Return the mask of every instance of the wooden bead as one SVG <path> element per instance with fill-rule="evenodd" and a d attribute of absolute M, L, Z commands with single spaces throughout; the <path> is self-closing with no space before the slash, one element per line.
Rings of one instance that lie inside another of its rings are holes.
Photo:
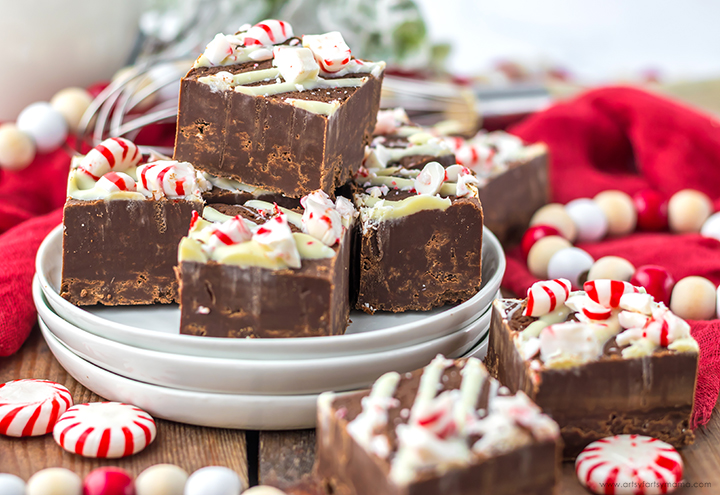
<path fill-rule="evenodd" d="M 9 170 L 20 170 L 25 168 L 33 161 L 36 152 L 34 143 L 29 135 L 21 131 L 13 124 L 8 123 L 0 126 L 0 167 Z"/>
<path fill-rule="evenodd" d="M 701 320 L 707 320 L 715 318 L 717 298 L 715 285 L 707 279 L 699 276 L 689 276 L 678 281 L 673 288 L 670 303 L 670 310 L 682 319 Z"/>
<path fill-rule="evenodd" d="M 71 132 L 77 131 L 80 122 L 83 115 L 94 99 L 85 89 L 74 87 L 70 87 L 62 90 L 55 94 L 51 100 L 50 103 L 53 108 L 62 114 Z"/>
<path fill-rule="evenodd" d="M 575 290 L 582 288 L 581 277 L 586 274 L 593 264 L 595 260 L 587 252 L 579 248 L 573 247 L 569 247 L 558 251 L 551 257 L 548 263 L 547 272 L 549 279 L 558 279 L 563 278 L 569 280 Z"/>
<path fill-rule="evenodd" d="M 608 221 L 602 209 L 592 200 L 585 198 L 581 198 L 569 202 L 565 206 L 566 213 L 570 216 L 578 231 L 577 238 L 578 241 L 588 241 L 592 242 L 600 240 L 606 235 L 608 228 Z"/>
<path fill-rule="evenodd" d="M 556 203 L 550 203 L 537 210 L 530 221 L 530 226 L 539 225 L 548 225 L 557 228 L 566 239 L 571 242 L 575 241 L 577 237 L 577 227 L 572 219 L 565 210 L 563 205 Z"/>
<path fill-rule="evenodd" d="M 145 89 L 153 83 L 153 79 L 147 74 L 133 78 L 132 75 L 133 67 L 128 66 L 120 69 L 113 76 L 111 81 L 115 82 L 120 80 L 131 81 L 134 86 L 129 87 L 134 88 L 132 101 L 136 100 L 140 94 L 144 92 Z M 143 112 L 147 110 L 157 103 L 157 93 L 151 93 L 138 102 L 130 109 L 137 112 Z"/>
<path fill-rule="evenodd" d="M 49 468 L 36 472 L 28 481 L 26 491 L 26 495 L 45 495 L 49 494 L 56 495 L 81 495 L 82 491 L 82 482 L 79 476 L 70 470 L 63 468 Z"/>
<path fill-rule="evenodd" d="M 183 469 L 178 466 L 170 464 L 158 464 L 145 469 L 137 478 L 135 482 L 136 495 L 183 495 L 185 485 L 188 478 L 188 474 Z"/>
<path fill-rule="evenodd" d="M 700 232 L 703 225 L 713 211 L 712 201 L 703 193 L 695 190 L 685 189 L 674 194 L 670 199 L 668 205 L 668 214 L 669 224 L 672 231 L 680 233 L 691 233 Z"/>
<path fill-rule="evenodd" d="M 623 258 L 615 256 L 606 256 L 597 260 L 590 269 L 588 275 L 588 280 L 608 279 L 613 280 L 629 281 L 635 272 L 635 268 L 630 262 Z"/>
<path fill-rule="evenodd" d="M 244 487 L 242 482 L 237 474 L 227 467 L 215 466 L 209 466 L 198 470 L 191 474 L 186 483 L 184 491 L 184 495 L 239 495 L 242 491 Z"/>
<path fill-rule="evenodd" d="M 602 210 L 606 217 L 608 222 L 608 234 L 612 236 L 623 236 L 632 233 L 635 229 L 637 221 L 637 214 L 633 200 L 629 195 L 621 191 L 612 190 L 602 192 L 595 196 L 594 200 L 598 207 Z"/>
<path fill-rule="evenodd" d="M 568 240 L 559 236 L 547 236 L 537 241 L 532 247 L 529 252 L 527 261 L 530 272 L 536 277 L 540 279 L 547 279 L 548 275 L 547 270 L 550 259 L 556 252 L 572 246 Z"/>

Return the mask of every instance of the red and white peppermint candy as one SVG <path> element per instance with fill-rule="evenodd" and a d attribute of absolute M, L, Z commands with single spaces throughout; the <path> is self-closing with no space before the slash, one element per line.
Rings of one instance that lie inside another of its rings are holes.
<path fill-rule="evenodd" d="M 303 36 L 303 46 L 310 49 L 313 53 L 317 62 L 325 73 L 335 73 L 341 71 L 350 62 L 351 56 L 351 51 L 342 36 L 340 32 L 335 31 L 320 35 L 307 35 Z"/>
<path fill-rule="evenodd" d="M 301 268 L 301 262 L 300 255 L 285 214 L 281 213 L 271 219 L 257 229 L 251 239 L 272 249 L 270 255 L 285 262 L 290 268 Z"/>
<path fill-rule="evenodd" d="M 324 244 L 328 246 L 332 246 L 339 242 L 343 232 L 342 215 L 335 209 L 335 205 L 329 197 L 322 191 L 316 191 L 302 198 L 301 203 L 305 210 L 301 219 L 303 231 L 319 240 Z"/>
<path fill-rule="evenodd" d="M 248 228 L 243 219 L 239 215 L 218 225 L 208 239 L 208 244 L 214 248 L 221 247 L 219 246 L 237 244 L 251 240 L 252 236 L 252 232 Z"/>
<path fill-rule="evenodd" d="M 257 23 L 241 35 L 244 39 L 245 46 L 258 45 L 263 45 L 265 46 L 282 43 L 294 36 L 292 27 L 289 23 L 282 21 L 273 19 L 269 19 Z"/>
<path fill-rule="evenodd" d="M 80 162 L 78 169 L 97 181 L 105 174 L 111 171 L 125 171 L 137 165 L 141 160 L 142 156 L 137 145 L 127 139 L 121 138 L 110 138 L 103 141 L 89 152 Z"/>
<path fill-rule="evenodd" d="M 588 445 L 577 458 L 575 463 L 576 473 L 581 484 L 596 494 L 637 495 L 651 495 L 668 493 L 675 490 L 683 475 L 683 464 L 681 456 L 671 445 L 651 437 L 640 435 L 618 435 L 599 440 Z"/>
<path fill-rule="evenodd" d="M 570 294 L 571 284 L 569 280 L 565 279 L 556 279 L 554 280 L 536 282 L 528 289 L 527 296 L 527 306 L 523 313 L 524 316 L 529 316 L 538 317 L 550 313 L 565 303 Z"/>
<path fill-rule="evenodd" d="M 140 166 L 137 170 L 138 184 L 137 182 L 138 190 L 154 197 L 159 196 L 165 196 L 169 198 L 178 198 L 186 196 L 194 191 L 198 189 L 195 170 L 189 163 L 173 161 L 161 160 L 162 161 L 153 162 Z"/>
<path fill-rule="evenodd" d="M 422 170 L 415 179 L 414 183 L 414 187 L 418 194 L 423 195 L 434 195 L 439 192 L 445 180 L 445 169 L 437 162 L 433 161 L 426 164 Z"/>
<path fill-rule="evenodd" d="M 128 191 L 133 192 L 137 190 L 135 180 L 128 175 L 122 172 L 108 172 L 97 181 L 97 186 L 109 192 Z"/>
<path fill-rule="evenodd" d="M 585 282 L 583 288 L 591 300 L 607 308 L 615 308 L 619 307 L 621 297 L 627 293 L 638 293 L 639 289 L 627 282 L 616 280 L 599 279 Z"/>
<path fill-rule="evenodd" d="M 438 438 L 445 439 L 453 435 L 457 430 L 457 426 L 453 414 L 456 398 L 450 391 L 446 391 L 431 401 L 426 404 L 422 411 L 418 413 L 417 417 L 413 422 L 419 426 L 435 434 Z"/>
<path fill-rule="evenodd" d="M 118 458 L 128 456 L 141 451 L 154 440 L 156 433 L 156 426 L 152 417 L 141 409 L 131 405 L 115 402 L 98 402 L 100 403 L 78 404 L 68 409 L 57 422 L 53 430 L 53 436 L 56 442 L 67 451 L 87 457 L 98 458 Z"/>
<path fill-rule="evenodd" d="M 68 389 L 61 385 L 52 381 L 36 379 L 22 379 L 8 382 L 0 385 L 0 434 L 15 437 L 20 437 L 44 435 L 51 431 L 59 417 L 73 404 L 72 397 Z"/>
<path fill-rule="evenodd" d="M 209 44 L 206 47 L 203 54 L 213 66 L 220 65 L 225 59 L 233 54 L 234 50 L 231 40 L 228 36 L 219 32 Z"/>

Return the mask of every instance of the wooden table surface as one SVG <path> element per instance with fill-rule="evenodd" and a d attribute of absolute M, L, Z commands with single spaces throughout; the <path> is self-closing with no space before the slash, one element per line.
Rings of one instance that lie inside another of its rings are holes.
<path fill-rule="evenodd" d="M 298 495 L 305 492 L 301 488 L 309 483 L 314 458 L 315 430 L 279 432 L 260 432 L 196 427 L 157 419 L 158 436 L 154 443 L 143 452 L 125 459 L 105 461 L 88 459 L 66 452 L 56 445 L 51 435 L 27 439 L 0 438 L 0 473 L 13 473 L 27 480 L 34 472 L 47 467 L 62 466 L 77 472 L 81 477 L 100 465 L 120 466 L 136 476 L 146 467 L 160 463 L 174 463 L 190 473 L 203 466 L 214 465 L 226 466 L 236 471 L 247 484 L 270 484 Z M 0 383 L 18 378 L 44 378 L 63 384 L 70 390 L 76 403 L 103 400 L 79 384 L 65 372 L 50 352 L 36 327 L 29 339 L 18 353 L 8 358 L 0 358 Z M 709 426 L 698 430 L 695 444 L 681 451 L 685 462 L 685 483 L 708 485 L 682 488 L 675 493 L 688 495 L 720 493 L 720 415 L 717 407 Z M 576 479 L 572 463 L 564 463 L 560 495 L 587 494 Z"/>

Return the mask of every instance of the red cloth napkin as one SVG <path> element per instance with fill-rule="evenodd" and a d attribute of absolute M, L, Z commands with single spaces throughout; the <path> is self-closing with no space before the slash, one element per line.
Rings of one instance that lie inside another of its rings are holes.
<path fill-rule="evenodd" d="M 551 152 L 550 178 L 553 201 L 563 203 L 582 197 L 592 197 L 603 190 L 618 189 L 631 194 L 643 189 L 652 188 L 668 196 L 681 189 L 690 188 L 702 191 L 715 201 L 716 209 L 720 206 L 720 121 L 672 101 L 637 89 L 621 87 L 593 90 L 571 101 L 558 104 L 521 122 L 509 131 L 530 142 L 546 142 Z M 678 280 L 689 275 L 705 276 L 715 284 L 720 283 L 720 242 L 697 235 L 674 235 L 667 233 L 637 233 L 630 236 L 593 243 L 577 244 L 597 259 L 608 254 L 626 258 L 635 265 L 656 264 L 663 266 Z M 691 322 L 692 334 L 700 345 L 700 359 L 694 418 L 695 425 L 705 425 L 709 420 L 720 391 L 720 320 Z M 508 252 L 508 266 L 502 285 L 516 294 L 523 294 L 537 279 L 530 274 L 518 248 Z"/>

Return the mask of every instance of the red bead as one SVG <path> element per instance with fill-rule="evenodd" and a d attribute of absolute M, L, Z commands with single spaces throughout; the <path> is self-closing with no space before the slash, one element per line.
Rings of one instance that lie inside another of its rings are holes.
<path fill-rule="evenodd" d="M 652 190 L 644 190 L 637 193 L 633 196 L 633 200 L 637 213 L 637 226 L 638 230 L 655 231 L 668 230 L 668 202 L 659 192 Z"/>
<path fill-rule="evenodd" d="M 110 81 L 101 81 L 94 84 L 86 88 L 89 94 L 94 98 L 96 98 L 110 83 Z"/>
<path fill-rule="evenodd" d="M 554 235 L 563 237 L 562 236 L 558 229 L 552 226 L 544 225 L 537 225 L 529 228 L 522 237 L 521 246 L 522 255 L 527 259 L 528 254 L 533 245 L 539 240 L 544 237 Z"/>
<path fill-rule="evenodd" d="M 116 467 L 102 467 L 94 470 L 88 474 L 83 483 L 83 495 L 135 495 L 134 483 L 132 477 L 125 471 Z"/>
<path fill-rule="evenodd" d="M 630 281 L 632 285 L 644 287 L 650 295 L 652 295 L 658 302 L 663 301 L 668 307 L 670 303 L 670 298 L 675 281 L 671 274 L 665 268 L 655 265 L 645 265 L 638 268 Z"/>

